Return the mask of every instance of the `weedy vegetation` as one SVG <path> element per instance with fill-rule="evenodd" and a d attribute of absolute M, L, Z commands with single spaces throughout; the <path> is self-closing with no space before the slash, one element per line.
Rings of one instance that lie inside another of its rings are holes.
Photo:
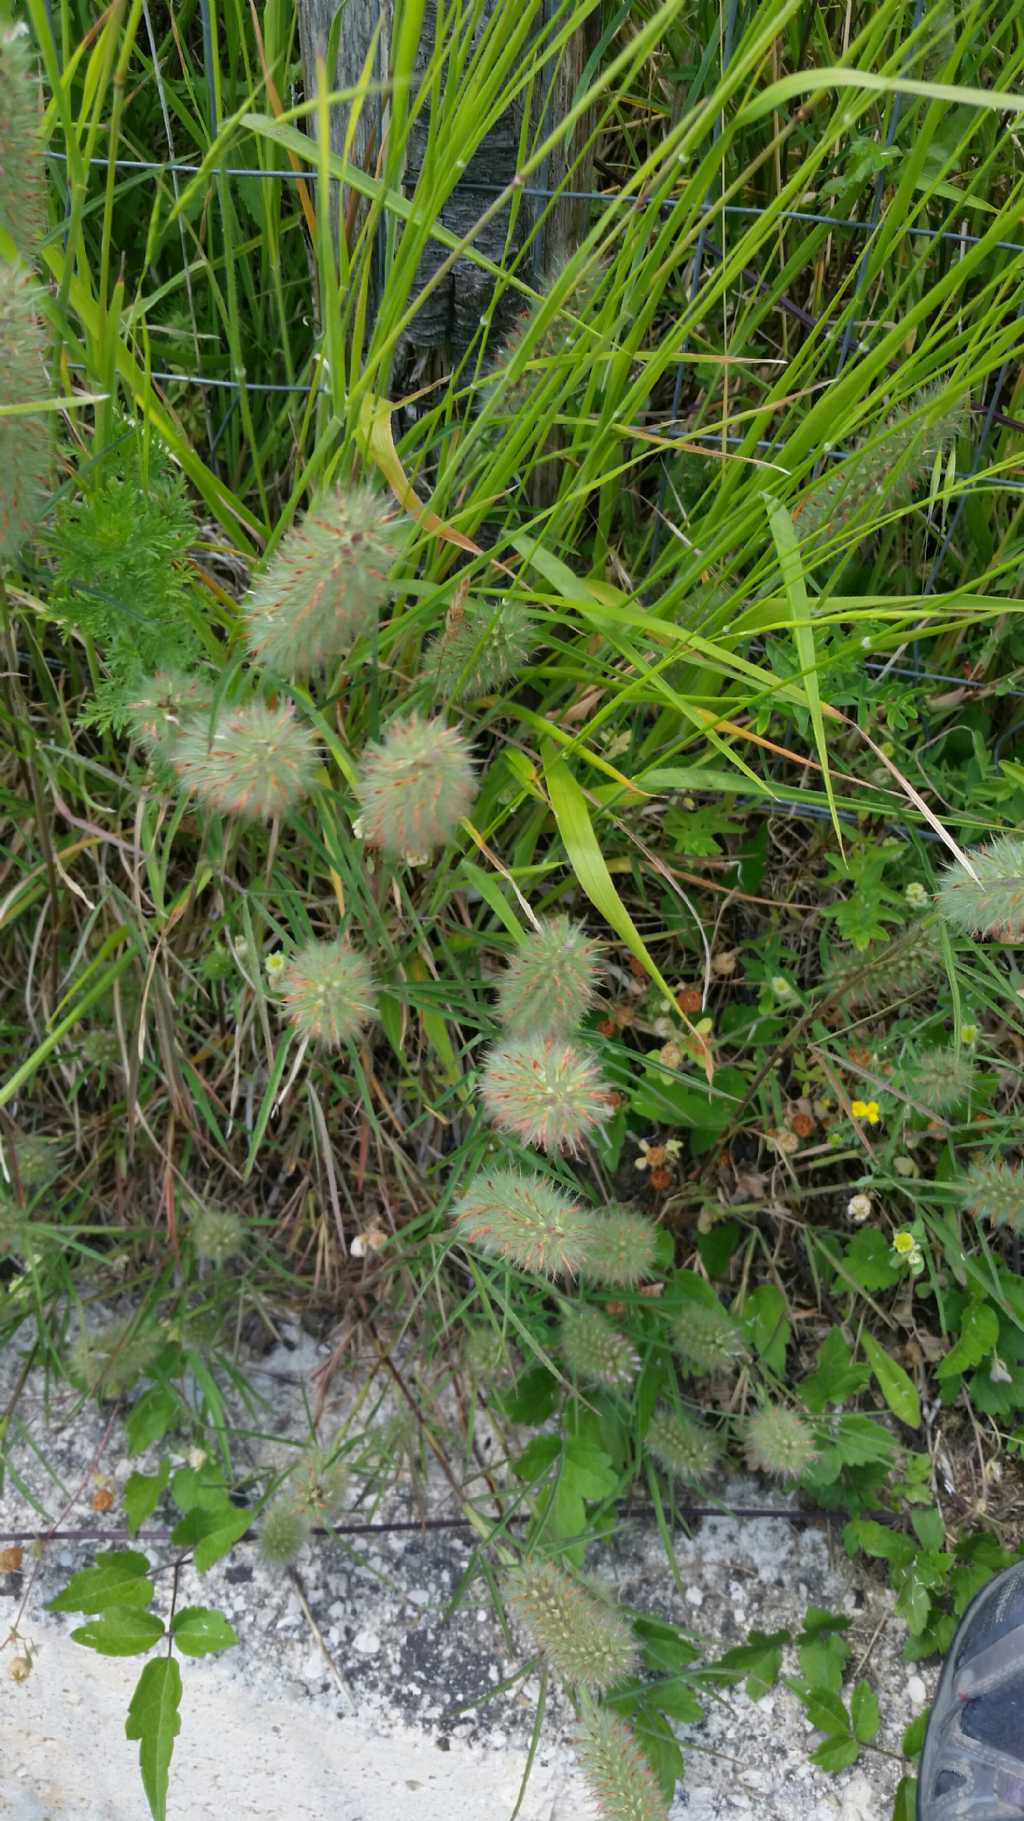
<path fill-rule="evenodd" d="M 1020 1549 L 1024 1496 L 1024 1173 L 1020 1159 L 1024 897 L 1022 554 L 1022 0 L 594 4 L 454 0 L 425 50 L 414 0 L 397 0 L 386 38 L 388 132 L 364 170 L 352 153 L 374 83 L 336 93 L 328 65 L 304 73 L 292 0 L 0 6 L 0 1343 L 19 1363 L 0 1429 L 0 1469 L 12 1476 L 30 1434 L 20 1395 L 32 1366 L 122 1415 L 135 1468 L 115 1518 L 132 1533 L 161 1514 L 170 1578 L 255 1545 L 282 1572 L 356 1501 L 390 1496 L 363 1399 L 272 1480 L 236 1446 L 247 1359 L 283 1313 L 326 1332 L 343 1318 L 367 1335 L 372 1386 L 400 1374 L 424 1457 L 464 1446 L 466 1412 L 484 1413 L 499 1444 L 495 1484 L 461 1495 L 484 1576 L 522 1649 L 576 1706 L 580 1760 L 605 1821 L 664 1817 L 684 1767 L 676 1732 L 720 1686 L 773 1687 L 791 1645 L 818 1766 L 838 1771 L 880 1747 L 877 1692 L 852 1674 L 848 1619 L 811 1609 L 802 1631 L 755 1637 L 716 1660 L 665 1615 L 618 1612 L 601 1589 L 601 1544 L 631 1503 L 653 1514 L 671 1563 L 673 1526 L 744 1470 L 842 1516 L 843 1545 L 889 1577 L 911 1658 L 944 1650 L 972 1593 Z M 166 1816 L 186 1656 L 236 1641 L 222 1614 L 156 1595 L 149 1552 L 103 1549 L 50 1606 L 83 1614 L 82 1645 L 146 1659 L 127 1719 L 153 1816 Z M 517 179 L 456 236 L 441 210 L 490 128 L 518 108 Z M 449 348 L 417 345 L 423 303 L 469 274 L 490 300 Z M 567 256 L 546 259 L 553 151 L 583 202 Z M 893 1821 L 912 1816 L 919 1723 L 908 1728 Z M 559 111 L 541 101 L 580 33 L 588 54 Z M 7 1640 L 19 1678 L 32 1668 L 17 1624 Z M 481 253 L 479 228 L 501 222 L 502 257 Z"/>

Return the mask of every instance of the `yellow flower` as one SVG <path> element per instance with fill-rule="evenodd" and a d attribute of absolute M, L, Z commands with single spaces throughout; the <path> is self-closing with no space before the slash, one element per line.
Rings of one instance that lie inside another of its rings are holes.
<path fill-rule="evenodd" d="M 869 1124 L 874 1125 L 878 1124 L 880 1119 L 880 1109 L 877 1101 L 866 1101 L 855 1099 L 851 1105 L 851 1110 L 854 1117 L 860 1119 L 865 1119 Z"/>
<path fill-rule="evenodd" d="M 893 1240 L 893 1249 L 902 1256 L 909 1256 L 917 1247 L 917 1243 L 912 1233 L 903 1229 L 895 1234 Z"/>

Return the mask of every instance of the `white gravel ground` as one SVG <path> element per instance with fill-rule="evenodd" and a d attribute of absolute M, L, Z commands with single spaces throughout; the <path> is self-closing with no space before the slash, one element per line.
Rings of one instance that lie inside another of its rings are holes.
<path fill-rule="evenodd" d="M 471 1541 L 461 1533 L 418 1533 L 313 1545 L 299 1563 L 299 1588 L 268 1573 L 246 1543 L 206 1578 L 184 1576 L 178 1601 L 222 1606 L 236 1627 L 241 1645 L 220 1657 L 184 1663 L 183 1728 L 171 1767 L 171 1820 L 406 1821 L 510 1821 L 516 1804 L 535 1713 L 536 1682 L 493 1693 L 518 1664 L 476 1580 L 454 1614 L 448 1610 L 471 1558 Z M 927 1678 L 902 1660 L 903 1629 L 879 1589 L 859 1578 L 823 1529 L 721 1518 L 674 1538 L 683 1587 L 676 1587 L 654 1528 L 631 1522 L 592 1565 L 629 1604 L 683 1622 L 714 1651 L 744 1640 L 752 1627 L 798 1630 L 808 1604 L 850 1613 L 854 1664 L 879 1692 L 885 1722 L 879 1744 L 896 1751 L 903 1727 L 928 1697 Z M 4 1821 L 145 1821 L 148 1813 L 123 1721 L 139 1661 L 102 1659 L 69 1642 L 77 1620 L 47 1617 L 42 1606 L 96 1550 L 61 1540 L 47 1545 L 35 1570 L 20 1634 L 34 1656 L 32 1674 L 20 1684 L 8 1676 L 12 1647 L 0 1663 L 0 1815 Z M 781 1685 L 757 1703 L 737 1687 L 710 1696 L 704 1723 L 679 1730 L 687 1766 L 672 1817 L 703 1821 L 887 1821 L 900 1768 L 895 1759 L 871 1751 L 853 1771 L 829 1778 L 807 1762 L 814 1741 L 796 1699 Z M 20 1399 L 12 1465 L 0 1497 L 0 1532 L 43 1526 L 82 1487 L 61 1528 L 119 1526 L 118 1501 L 105 1519 L 91 1509 L 99 1471 L 116 1487 L 139 1462 L 123 1459 L 123 1434 L 115 1421 L 98 1456 L 106 1422 L 94 1409 L 71 1414 L 73 1400 L 58 1391 L 45 1409 L 42 1381 L 32 1377 Z M 549 1712 L 518 1821 L 593 1821 L 568 1740 L 572 1715 L 557 1701 Z M 33 1564 L 28 1551 L 22 1572 L 0 1576 L 0 1643 L 18 1611 Z M 300 1380 L 322 1362 L 315 1344 L 303 1339 L 285 1363 Z M 0 1410 L 19 1367 L 14 1358 L 0 1362 Z M 292 1389 L 295 1422 L 303 1423 L 302 1383 Z M 728 1489 L 738 1503 L 755 1489 L 743 1485 Z"/>

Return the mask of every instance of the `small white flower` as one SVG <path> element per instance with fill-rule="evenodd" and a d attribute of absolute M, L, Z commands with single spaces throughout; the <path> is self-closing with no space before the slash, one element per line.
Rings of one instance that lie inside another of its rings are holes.
<path fill-rule="evenodd" d="M 201 1470 L 208 1460 L 208 1453 L 200 1447 L 196 1446 L 189 1450 L 186 1458 L 189 1467 L 196 1471 Z"/>
<path fill-rule="evenodd" d="M 918 881 L 913 881 L 906 886 L 905 897 L 908 904 L 914 908 L 922 908 L 928 901 L 928 894 L 925 887 Z"/>
<path fill-rule="evenodd" d="M 852 1196 L 847 1205 L 846 1212 L 850 1219 L 859 1224 L 867 1220 L 872 1212 L 872 1202 L 869 1194 L 862 1192 L 858 1192 Z"/>
<path fill-rule="evenodd" d="M 267 956 L 265 963 L 265 970 L 269 980 L 274 983 L 280 978 L 287 968 L 287 959 L 281 951 L 277 951 Z"/>
<path fill-rule="evenodd" d="M 794 996 L 794 989 L 791 984 L 785 977 L 776 976 L 771 979 L 770 986 L 772 992 L 778 999 L 787 1000 Z"/>
<path fill-rule="evenodd" d="M 1012 1382 L 1012 1374 L 1005 1364 L 997 1354 L 993 1354 L 989 1375 L 991 1382 L 998 1384 Z"/>

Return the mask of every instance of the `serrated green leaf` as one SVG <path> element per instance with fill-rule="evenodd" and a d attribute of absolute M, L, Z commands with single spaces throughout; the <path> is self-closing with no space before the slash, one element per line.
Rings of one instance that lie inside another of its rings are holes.
<path fill-rule="evenodd" d="M 931 1607 L 931 1600 L 928 1585 L 915 1568 L 911 1567 L 904 1573 L 896 1604 L 896 1613 L 905 1619 L 912 1633 L 921 1632 L 927 1624 Z"/>
<path fill-rule="evenodd" d="M 810 1754 L 811 1761 L 826 1771 L 835 1773 L 854 1764 L 859 1756 L 860 1747 L 856 1739 L 846 1735 L 826 1738 L 820 1746 Z"/>
<path fill-rule="evenodd" d="M 117 1606 L 71 1632 L 72 1640 L 103 1655 L 116 1657 L 140 1654 L 150 1650 L 165 1634 L 164 1622 L 155 1614 L 127 1606 Z"/>
<path fill-rule="evenodd" d="M 166 1804 L 169 1770 L 175 1739 L 181 1731 L 180 1705 L 182 1684 L 179 1664 L 174 1657 L 163 1657 L 149 1663 L 144 1667 L 130 1704 L 125 1730 L 127 1739 L 140 1741 L 139 1762 L 143 1785 L 154 1821 L 166 1821 Z"/>
<path fill-rule="evenodd" d="M 919 1428 L 921 1421 L 920 1399 L 916 1388 L 904 1368 L 894 1360 L 871 1334 L 865 1330 L 862 1339 L 862 1344 L 877 1383 L 890 1410 L 904 1423 L 913 1428 Z"/>
<path fill-rule="evenodd" d="M 850 1712 L 855 1736 L 863 1744 L 871 1744 L 879 1732 L 881 1724 L 881 1714 L 877 1695 L 867 1682 L 862 1680 L 857 1683 L 852 1693 L 850 1701 Z"/>
<path fill-rule="evenodd" d="M 51 1612 L 72 1612 L 99 1613 L 115 1606 L 146 1607 L 153 1596 L 153 1584 L 148 1578 L 149 1564 L 145 1555 L 136 1551 L 107 1551 L 98 1553 L 94 1565 L 75 1574 L 65 1590 L 49 1602 L 46 1609 Z"/>
<path fill-rule="evenodd" d="M 856 1413 L 847 1413 L 840 1417 L 832 1443 L 838 1450 L 845 1465 L 859 1465 L 888 1460 L 895 1451 L 896 1443 L 889 1431 L 872 1418 Z"/>
<path fill-rule="evenodd" d="M 840 1404 L 861 1392 L 869 1382 L 870 1368 L 854 1361 L 850 1348 L 840 1328 L 833 1328 L 819 1349 L 816 1372 L 800 1382 L 799 1391 L 801 1399 L 809 1411 L 816 1414 L 824 1410 L 828 1404 Z"/>
<path fill-rule="evenodd" d="M 689 1682 L 680 1677 L 673 1677 L 655 1683 L 646 1691 L 645 1702 L 677 1721 L 688 1724 L 697 1724 L 703 1719 L 705 1710 Z"/>
<path fill-rule="evenodd" d="M 850 1736 L 852 1729 L 850 1718 L 841 1696 L 828 1689 L 805 1688 L 800 1691 L 799 1684 L 790 1684 L 801 1694 L 808 1720 L 818 1730 L 832 1736 Z"/>
<path fill-rule="evenodd" d="M 213 1508 L 198 1506 L 185 1515 L 172 1533 L 172 1541 L 176 1546 L 192 1548 L 194 1565 L 198 1572 L 205 1573 L 232 1548 L 249 1529 L 253 1521 L 253 1511 L 238 1508 L 225 1499 L 224 1504 Z"/>
<path fill-rule="evenodd" d="M 915 1547 L 911 1540 L 895 1529 L 871 1519 L 856 1518 L 850 1521 L 844 1528 L 844 1541 L 848 1549 L 859 1548 L 869 1555 L 898 1565 L 911 1562 L 915 1553 Z"/>
<path fill-rule="evenodd" d="M 844 1670 L 851 1654 L 849 1644 L 840 1630 L 822 1629 L 800 1641 L 799 1652 L 801 1671 L 806 1682 L 812 1687 L 838 1695 L 842 1687 Z"/>
<path fill-rule="evenodd" d="M 683 1773 L 683 1756 L 672 1728 L 662 1714 L 644 1706 L 635 1715 L 633 1725 L 637 1740 L 650 1763 L 666 1801 L 671 1801 L 677 1782 Z"/>
<path fill-rule="evenodd" d="M 700 1680 L 710 1682 L 732 1684 L 745 1679 L 748 1693 L 752 1699 L 758 1699 L 776 1685 L 781 1668 L 783 1648 L 790 1640 L 790 1634 L 784 1631 L 768 1634 L 753 1628 L 746 1644 L 733 1647 L 720 1658 L 700 1672 Z"/>
<path fill-rule="evenodd" d="M 927 1710 L 917 1716 L 904 1731 L 901 1742 L 901 1749 L 904 1756 L 908 1758 L 916 1758 L 920 1753 L 923 1747 L 929 1716 Z"/>
<path fill-rule="evenodd" d="M 920 1544 L 929 1551 L 941 1551 L 945 1540 L 945 1523 L 940 1512 L 934 1506 L 926 1509 L 916 1509 L 911 1514 L 911 1523 Z"/>
<path fill-rule="evenodd" d="M 144 1392 L 132 1408 L 126 1420 L 126 1442 L 128 1455 L 135 1455 L 164 1438 L 179 1416 L 180 1404 L 176 1397 L 164 1386 L 152 1386 Z"/>
<path fill-rule="evenodd" d="M 186 1655 L 198 1657 L 228 1648 L 237 1643 L 237 1635 L 224 1614 L 215 1609 L 192 1606 L 183 1608 L 176 1614 L 171 1630 L 175 1645 Z"/>
<path fill-rule="evenodd" d="M 996 1312 L 989 1303 L 980 1299 L 973 1299 L 967 1306 L 962 1317 L 959 1338 L 937 1367 L 937 1377 L 941 1381 L 969 1370 L 979 1364 L 994 1348 L 998 1340 L 999 1324 Z"/>
<path fill-rule="evenodd" d="M 917 1780 L 913 1778 L 902 1778 L 898 1787 L 894 1802 L 891 1821 L 915 1821 L 917 1810 Z"/>
<path fill-rule="evenodd" d="M 123 1494 L 123 1502 L 130 1531 L 134 1535 L 155 1509 L 170 1477 L 171 1465 L 165 1458 L 156 1473 L 149 1475 L 134 1472 L 128 1477 Z"/>
<path fill-rule="evenodd" d="M 745 1298 L 739 1312 L 742 1323 L 751 1345 L 769 1369 L 782 1377 L 786 1370 L 786 1355 L 791 1332 L 787 1299 L 781 1290 L 774 1284 L 763 1284 Z"/>
<path fill-rule="evenodd" d="M 559 1437 L 552 1435 L 535 1436 L 516 1460 L 511 1463 L 512 1469 L 516 1476 L 527 1481 L 533 1481 L 542 1475 L 560 1457 L 562 1446 Z"/>
<path fill-rule="evenodd" d="M 637 1619 L 634 1628 L 641 1645 L 644 1664 L 653 1671 L 674 1672 L 687 1667 L 695 1661 L 701 1653 L 698 1647 L 681 1635 L 677 1627 L 669 1622 L 644 1616 Z"/>
<path fill-rule="evenodd" d="M 574 1488 L 586 1501 L 595 1501 L 611 1496 L 618 1488 L 619 1478 L 608 1454 L 598 1448 L 574 1438 L 566 1446 L 562 1474 L 569 1477 Z"/>

